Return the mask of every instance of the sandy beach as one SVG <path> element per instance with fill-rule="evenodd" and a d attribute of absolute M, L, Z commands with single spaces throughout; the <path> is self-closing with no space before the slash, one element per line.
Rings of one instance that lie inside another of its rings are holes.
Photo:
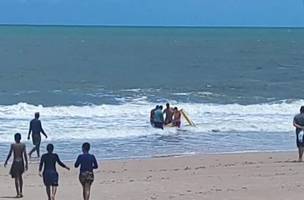
<path fill-rule="evenodd" d="M 92 190 L 92 199 L 95 200 L 105 199 L 110 200 L 148 200 L 152 199 L 169 200 L 188 200 L 215 199 L 213 200 L 226 199 L 240 200 L 249 199 L 259 200 L 286 199 L 297 199 L 302 198 L 304 186 L 304 163 L 300 163 L 296 162 L 297 152 L 288 152 L 286 153 L 252 153 L 236 154 L 214 155 L 200 155 L 181 157 L 168 157 L 139 160 L 107 161 L 100 163 L 100 168 L 95 171 L 95 180 Z M 78 181 L 78 170 L 72 169 L 71 172 L 60 169 L 60 186 L 57 195 L 57 199 L 61 199 L 68 200 L 70 199 L 81 200 L 81 187 Z M 38 175 L 37 170 L 37 163 L 31 163 L 29 171 L 24 174 L 24 200 L 35 200 L 46 199 L 45 189 L 43 185 L 42 180 Z M 8 175 L 9 167 L 5 168 L 1 166 L 0 171 L 1 182 L 0 183 L 0 199 L 10 199 L 15 196 L 15 191 L 13 179 Z M 73 163 L 68 163 L 71 168 Z"/>

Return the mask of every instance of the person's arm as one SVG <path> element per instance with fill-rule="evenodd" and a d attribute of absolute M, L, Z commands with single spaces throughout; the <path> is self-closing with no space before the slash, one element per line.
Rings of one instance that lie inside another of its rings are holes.
<path fill-rule="evenodd" d="M 7 163 L 11 156 L 13 149 L 13 144 L 12 144 L 9 151 L 7 158 L 4 164 L 4 167 L 6 167 Z"/>
<path fill-rule="evenodd" d="M 45 132 L 42 127 L 41 121 L 39 121 L 40 125 L 40 129 L 42 133 L 45 137 L 46 138 L 48 138 L 47 134 Z"/>
<path fill-rule="evenodd" d="M 77 159 L 74 165 L 75 168 L 78 168 L 80 164 L 80 154 L 77 158 Z"/>
<path fill-rule="evenodd" d="M 161 121 L 164 122 L 164 117 L 162 113 L 161 117 Z"/>
<path fill-rule="evenodd" d="M 28 141 L 30 139 L 30 135 L 32 130 L 32 122 L 30 122 L 29 130 L 28 135 L 28 139 L 27 137 Z"/>
<path fill-rule="evenodd" d="M 294 121 L 293 122 L 293 126 L 297 128 L 304 129 L 304 127 L 299 125 Z"/>
<path fill-rule="evenodd" d="M 93 169 L 97 169 L 98 168 L 98 164 L 96 159 L 94 155 L 93 156 Z"/>
<path fill-rule="evenodd" d="M 23 155 L 25 160 L 25 169 L 28 170 L 28 160 L 26 150 L 26 146 L 24 145 Z"/>
<path fill-rule="evenodd" d="M 70 170 L 70 168 L 65 165 L 60 159 L 58 155 L 56 153 L 56 160 L 59 165 L 64 168 L 68 170 Z"/>
<path fill-rule="evenodd" d="M 39 166 L 39 176 L 42 176 L 41 173 L 44 162 L 45 155 L 44 157 L 44 154 L 41 158 Z"/>

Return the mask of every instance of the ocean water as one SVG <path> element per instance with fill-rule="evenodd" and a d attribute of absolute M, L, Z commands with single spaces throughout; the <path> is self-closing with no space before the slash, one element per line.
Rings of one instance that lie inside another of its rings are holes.
<path fill-rule="evenodd" d="M 220 28 L 155 28 L 123 27 L 82 27 L 0 26 L 0 152 L 0 160 L 3 160 L 15 133 L 20 132 L 26 140 L 29 122 L 35 112 L 39 111 L 44 128 L 50 137 L 42 142 L 43 151 L 47 143 L 54 142 L 56 151 L 64 160 L 73 160 L 80 151 L 81 144 L 85 141 L 92 142 L 92 151 L 100 159 L 146 158 L 155 156 L 203 153 L 215 153 L 261 151 L 286 151 L 295 149 L 294 129 L 292 125 L 293 117 L 304 103 L 302 91 L 304 67 L 304 29 Z M 197 127 L 189 127 L 184 123 L 181 129 L 172 128 L 163 130 L 152 129 L 149 123 L 149 112 L 157 104 L 164 104 L 168 102 L 184 109 L 195 123 Z M 32 144 L 27 141 L 28 150 Z"/>

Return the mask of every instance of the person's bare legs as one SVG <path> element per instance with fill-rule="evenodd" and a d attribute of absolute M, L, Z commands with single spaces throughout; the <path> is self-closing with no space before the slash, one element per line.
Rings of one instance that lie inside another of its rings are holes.
<path fill-rule="evenodd" d="M 90 183 L 86 183 L 84 186 L 84 200 L 89 200 L 90 196 L 91 183 L 90 185 Z"/>
<path fill-rule="evenodd" d="M 299 147 L 298 150 L 299 154 L 299 158 L 298 161 L 301 162 L 302 162 L 302 158 L 304 149 L 304 147 Z"/>
<path fill-rule="evenodd" d="M 19 192 L 20 190 L 20 195 L 18 196 L 23 197 L 23 179 L 21 174 L 19 177 L 19 185 L 20 189 Z"/>
<path fill-rule="evenodd" d="M 16 176 L 15 179 L 15 185 L 17 196 L 18 197 L 20 197 L 19 184 L 19 176 Z"/>
<path fill-rule="evenodd" d="M 28 154 L 31 159 L 31 157 L 33 152 L 36 151 L 37 146 L 36 148 L 36 146 L 33 148 L 32 149 L 29 153 L 30 154 Z"/>
<path fill-rule="evenodd" d="M 51 200 L 55 200 L 55 196 L 57 191 L 57 186 L 52 186 L 51 189 Z"/>
<path fill-rule="evenodd" d="M 46 186 L 46 190 L 48 198 L 48 200 L 52 200 L 51 197 L 51 191 L 50 186 Z"/>
<path fill-rule="evenodd" d="M 36 148 L 38 158 L 40 158 L 40 144 L 41 143 L 37 144 L 35 148 Z"/>

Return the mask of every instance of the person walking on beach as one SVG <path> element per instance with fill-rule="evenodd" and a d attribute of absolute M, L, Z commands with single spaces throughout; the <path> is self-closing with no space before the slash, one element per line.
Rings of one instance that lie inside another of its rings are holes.
<path fill-rule="evenodd" d="M 165 114 L 165 120 L 164 124 L 167 125 L 171 123 L 172 123 L 172 121 L 174 110 L 171 108 L 169 103 L 166 104 L 166 110 L 165 108 L 163 113 Z"/>
<path fill-rule="evenodd" d="M 26 150 L 26 145 L 23 143 L 21 143 L 21 135 L 20 133 L 16 133 L 14 137 L 15 141 L 15 143 L 11 145 L 9 153 L 6 160 L 4 164 L 4 168 L 5 166 L 6 168 L 8 161 L 13 153 L 14 156 L 12 166 L 11 164 L 10 174 L 15 180 L 15 185 L 17 194 L 16 198 L 22 198 L 23 196 L 23 180 L 22 175 L 24 171 L 28 169 L 28 162 Z M 24 160 L 25 162 L 25 167 L 24 164 Z"/>
<path fill-rule="evenodd" d="M 41 132 L 47 139 L 47 135 L 44 131 L 42 127 L 41 121 L 39 119 L 40 115 L 39 112 L 37 112 L 35 113 L 35 117 L 32 121 L 31 119 L 30 126 L 28 136 L 28 141 L 30 138 L 31 133 L 32 135 L 32 140 L 34 147 L 29 153 L 29 157 L 31 157 L 32 153 L 35 151 L 37 151 L 37 155 L 39 159 L 40 155 L 40 151 L 41 137 Z"/>
<path fill-rule="evenodd" d="M 79 155 L 75 163 L 75 168 L 78 168 L 80 165 L 80 169 L 79 180 L 83 188 L 83 199 L 85 200 L 89 200 L 90 196 L 90 192 L 91 186 L 94 180 L 94 175 L 93 170 L 98 168 L 98 165 L 95 156 L 91 154 L 89 154 L 90 148 L 90 144 L 88 143 L 83 143 L 82 148 L 82 150 L 83 154 Z"/>
<path fill-rule="evenodd" d="M 296 131 L 296 142 L 298 149 L 299 158 L 298 159 L 299 162 L 302 162 L 302 158 L 304 150 L 304 135 L 303 131 L 304 127 L 304 106 L 301 106 L 299 114 L 295 115 L 293 122 L 294 127 L 296 128 L 295 133 Z"/>
<path fill-rule="evenodd" d="M 48 198 L 48 200 L 55 200 L 55 197 L 58 185 L 58 178 L 59 180 L 58 174 L 56 170 L 56 163 L 57 163 L 62 167 L 68 170 L 70 170 L 70 168 L 68 167 L 62 162 L 57 154 L 53 153 L 54 148 L 53 144 L 48 144 L 47 147 L 47 153 L 42 155 L 39 166 L 39 176 L 43 176 L 43 180 L 45 187 L 46 185 L 46 190 Z M 42 175 L 41 172 L 43 167 L 44 167 Z"/>

